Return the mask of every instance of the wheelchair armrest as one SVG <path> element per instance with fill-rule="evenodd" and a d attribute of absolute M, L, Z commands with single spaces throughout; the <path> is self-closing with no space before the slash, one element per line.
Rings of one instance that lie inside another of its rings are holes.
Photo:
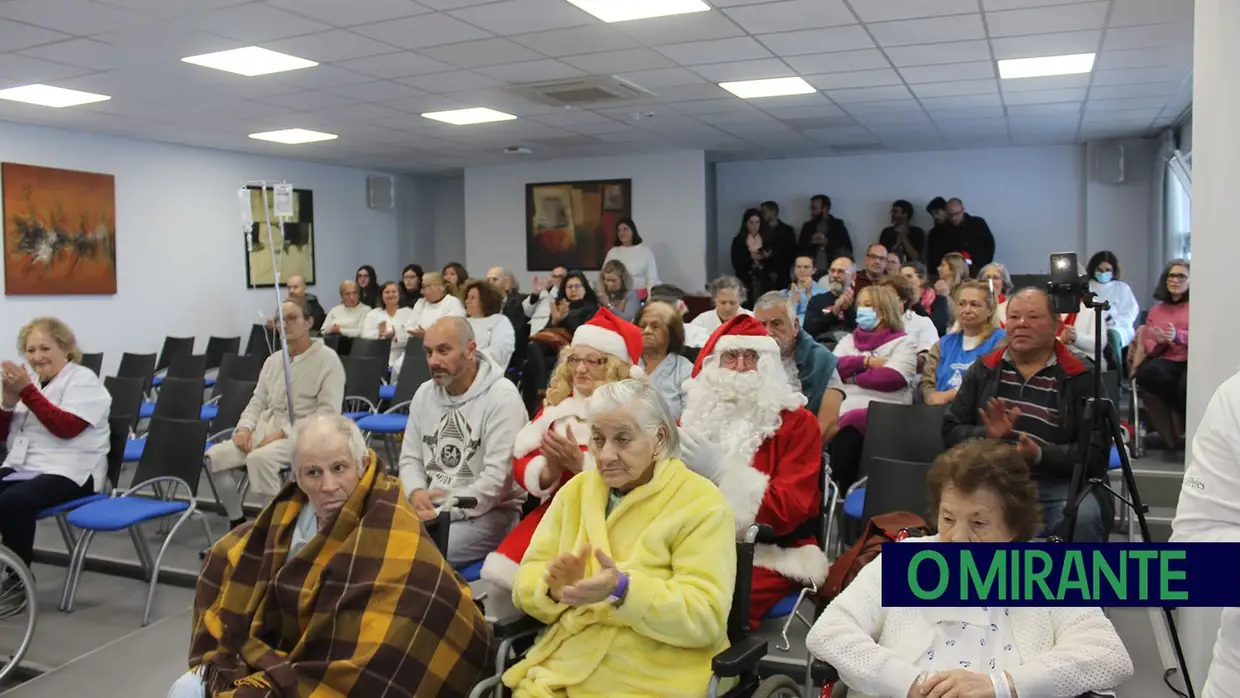
<path fill-rule="evenodd" d="M 519 613 L 509 617 L 497 619 L 493 625 L 493 635 L 498 639 L 507 639 L 539 631 L 545 626 L 530 616 Z"/>
<path fill-rule="evenodd" d="M 478 502 L 476 497 L 451 495 L 444 500 L 442 507 L 450 509 L 454 508 L 467 509 L 472 509 L 478 506 Z"/>
<path fill-rule="evenodd" d="M 768 650 L 768 643 L 763 639 L 753 636 L 748 636 L 735 643 L 728 649 L 715 656 L 712 662 L 712 671 L 718 676 L 728 678 L 740 676 L 748 672 L 756 670 L 759 663 L 766 655 Z"/>
<path fill-rule="evenodd" d="M 837 670 L 831 665 L 818 659 L 813 659 L 810 668 L 811 676 L 815 685 L 824 685 L 838 682 L 840 677 Z"/>
<path fill-rule="evenodd" d="M 774 543 L 776 539 L 774 529 L 770 526 L 766 524 L 752 524 L 746 531 L 744 538 L 745 542 L 750 543 L 765 543 L 767 544 Z"/>

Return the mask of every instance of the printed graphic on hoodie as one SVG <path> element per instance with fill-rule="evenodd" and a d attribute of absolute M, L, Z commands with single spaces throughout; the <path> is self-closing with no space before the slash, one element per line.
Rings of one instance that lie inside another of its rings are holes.
<path fill-rule="evenodd" d="M 472 471 L 469 465 L 481 447 L 481 440 L 472 433 L 472 427 L 458 408 L 448 408 L 440 420 L 434 432 L 423 436 L 423 441 L 430 452 L 430 458 L 426 465 L 427 474 L 433 479 L 435 483 L 445 489 L 470 486 L 478 475 Z"/>

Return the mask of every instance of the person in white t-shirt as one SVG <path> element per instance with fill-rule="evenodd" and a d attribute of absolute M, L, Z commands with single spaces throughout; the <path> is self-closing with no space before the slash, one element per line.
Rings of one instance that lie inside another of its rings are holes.
<path fill-rule="evenodd" d="M 515 349 L 515 331 L 509 318 L 503 314 L 504 295 L 499 289 L 486 280 L 474 279 L 465 283 L 464 292 L 469 324 L 472 326 L 476 348 L 484 352 L 502 369 L 507 370 Z"/>
<path fill-rule="evenodd" d="M 0 540 L 28 565 L 32 562 L 37 513 L 44 509 L 90 495 L 105 488 L 107 459 L 110 443 L 109 421 L 111 397 L 96 373 L 80 365 L 81 353 L 71 329 L 57 318 L 40 317 L 26 324 L 19 332 L 17 345 L 24 352 L 26 367 L 8 360 L 0 364 L 3 392 L 0 414 L 0 436 L 6 437 L 8 453 L 0 469 Z M 0 586 L 0 618 L 22 611 L 26 595 L 6 592 L 7 587 Z M 0 580 L 0 584 L 16 582 L 12 574 L 12 579 Z"/>
<path fill-rule="evenodd" d="M 616 243 L 608 252 L 604 260 L 604 264 L 609 261 L 616 260 L 624 264 L 633 280 L 633 288 L 644 298 L 647 291 L 660 283 L 658 276 L 657 265 L 654 253 L 649 247 L 644 245 L 635 223 L 630 219 L 622 219 L 617 223 Z"/>
<path fill-rule="evenodd" d="M 370 312 L 371 308 L 361 303 L 359 290 L 355 282 L 347 280 L 342 282 L 339 288 L 341 303 L 333 307 L 327 314 L 322 326 L 322 335 L 339 334 L 346 337 L 360 337 L 365 325 L 366 316 Z"/>
<path fill-rule="evenodd" d="M 398 283 L 390 281 L 382 286 L 380 296 L 382 306 L 371 310 L 366 316 L 361 335 L 363 339 L 391 339 L 391 346 L 389 356 L 389 365 L 394 372 L 398 372 L 403 358 L 414 310 L 400 306 L 400 296 Z"/>
<path fill-rule="evenodd" d="M 551 275 L 545 278 L 537 276 L 533 278 L 531 287 L 532 291 L 522 302 L 522 306 L 525 316 L 529 318 L 529 336 L 535 335 L 546 327 L 550 320 L 551 306 L 557 297 L 559 288 L 568 272 L 566 267 L 560 265 L 553 268 Z"/>
<path fill-rule="evenodd" d="M 450 286 L 440 274 L 431 272 L 424 275 L 422 281 L 422 290 L 423 296 L 413 307 L 408 326 L 408 335 L 421 337 L 429 327 L 443 317 L 466 317 L 467 314 L 463 303 L 458 297 L 449 293 Z"/>

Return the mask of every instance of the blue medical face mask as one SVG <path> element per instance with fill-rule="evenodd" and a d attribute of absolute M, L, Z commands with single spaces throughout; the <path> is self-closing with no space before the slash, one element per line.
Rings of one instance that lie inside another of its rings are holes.
<path fill-rule="evenodd" d="M 879 324 L 879 319 L 876 310 L 871 307 L 859 307 L 856 312 L 856 321 L 858 326 L 862 329 L 868 331 L 872 330 Z"/>
<path fill-rule="evenodd" d="M 1111 272 L 1095 271 L 1095 277 L 1098 282 L 1104 284 L 1111 282 L 1113 279 L 1113 273 Z"/>

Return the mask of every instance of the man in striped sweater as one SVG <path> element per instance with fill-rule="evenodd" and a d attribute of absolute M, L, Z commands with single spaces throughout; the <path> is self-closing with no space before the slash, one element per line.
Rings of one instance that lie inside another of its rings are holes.
<path fill-rule="evenodd" d="M 1093 364 L 1075 355 L 1056 337 L 1059 320 L 1045 291 L 1029 287 L 1010 297 L 1007 310 L 1007 344 L 975 362 L 965 374 L 957 394 L 944 417 L 943 436 L 947 448 L 973 438 L 988 438 L 1015 442 L 1030 467 L 1039 491 L 1043 522 L 1049 534 L 1063 535 L 1064 514 L 1073 470 L 1080 457 L 1084 402 L 1091 395 Z M 1073 540 L 1080 542 L 1105 541 L 1114 515 L 1114 504 L 1105 492 L 1096 491 L 1081 504 Z M 1109 451 L 1108 439 L 1103 429 L 1095 428 L 1088 434 L 1089 446 L 1087 469 L 1089 478 L 1105 478 Z"/>

